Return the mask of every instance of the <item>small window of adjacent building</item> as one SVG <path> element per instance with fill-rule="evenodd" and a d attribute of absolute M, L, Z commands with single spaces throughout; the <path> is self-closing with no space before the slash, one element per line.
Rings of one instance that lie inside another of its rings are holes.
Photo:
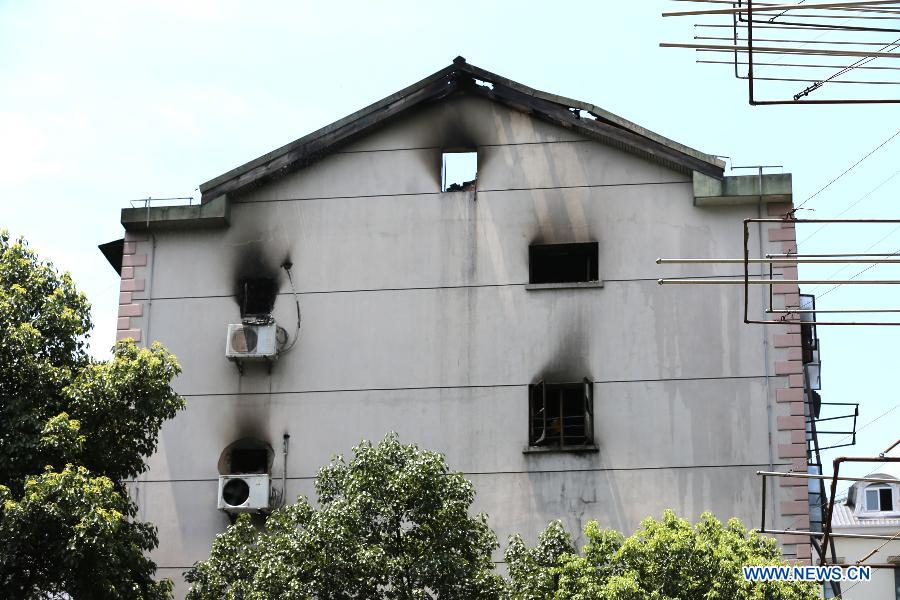
<path fill-rule="evenodd" d="M 478 161 L 477 151 L 473 149 L 463 149 L 461 150 L 444 150 L 442 157 L 442 170 L 441 174 L 442 192 L 468 191 L 476 189 Z"/>
<path fill-rule="evenodd" d="M 584 242 L 582 243 L 547 244 L 532 245 L 529 249 L 529 283 L 534 284 L 590 282 L 599 281 L 598 264 L 598 242 Z"/>
<path fill-rule="evenodd" d="M 869 486 L 866 490 L 866 511 L 881 511 L 888 512 L 894 510 L 893 492 L 892 488 L 885 486 Z"/>
<path fill-rule="evenodd" d="M 593 445 L 593 383 L 586 378 L 580 383 L 547 383 L 543 381 L 530 385 L 529 418 L 529 445 L 535 447 L 559 448 L 563 449 L 589 446 Z"/>

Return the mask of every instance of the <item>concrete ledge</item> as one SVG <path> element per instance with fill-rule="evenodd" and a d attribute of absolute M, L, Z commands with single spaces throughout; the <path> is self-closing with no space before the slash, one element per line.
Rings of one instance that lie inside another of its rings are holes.
<path fill-rule="evenodd" d="M 592 281 L 590 282 L 570 282 L 556 283 L 534 284 L 526 284 L 524 289 L 531 291 L 557 289 L 576 289 L 599 288 L 603 287 L 603 281 Z"/>
<path fill-rule="evenodd" d="M 537 447 L 527 446 L 522 450 L 523 454 L 565 453 L 594 453 L 599 452 L 599 447 L 595 445 L 589 445 L 585 446 L 574 446 L 552 447 Z"/>
<path fill-rule="evenodd" d="M 792 175 L 788 173 L 770 174 L 764 174 L 761 179 L 758 175 L 726 176 L 720 179 L 694 171 L 693 176 L 693 182 L 694 202 L 696 206 L 736 205 L 749 204 L 754 204 L 760 201 L 767 204 L 772 203 L 792 203 Z"/>
<path fill-rule="evenodd" d="M 222 195 L 206 203 L 193 205 L 162 206 L 146 208 L 124 208 L 121 213 L 121 223 L 127 231 L 144 231 L 178 229 L 222 228 L 228 227 L 230 222 L 230 201 L 226 195 Z"/>

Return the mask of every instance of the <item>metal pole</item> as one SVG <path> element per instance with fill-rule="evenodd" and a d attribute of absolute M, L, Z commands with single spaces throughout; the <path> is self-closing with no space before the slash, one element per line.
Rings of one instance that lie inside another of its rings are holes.
<path fill-rule="evenodd" d="M 863 539 L 894 540 L 893 536 L 886 535 L 864 534 L 834 533 L 829 537 L 853 539 Z M 781 535 L 803 535 L 811 537 L 817 537 L 824 536 L 823 532 L 808 531 L 800 530 L 778 530 L 770 529 L 762 533 Z"/>
<path fill-rule="evenodd" d="M 658 279 L 657 281 L 660 285 L 667 284 L 721 285 L 734 284 L 753 285 L 788 284 L 795 284 L 799 285 L 808 284 L 829 284 L 852 285 L 895 285 L 900 284 L 900 280 L 857 280 L 853 279 L 843 280 L 811 280 L 789 279 L 755 279 L 751 280 L 729 279 Z"/>
<path fill-rule="evenodd" d="M 768 477 L 776 477 L 799 478 L 806 479 L 829 480 L 833 477 L 824 475 L 816 475 L 807 473 L 787 472 L 757 471 L 757 475 Z M 842 477 L 837 478 L 841 481 L 849 481 L 873 483 L 881 483 L 896 484 L 898 480 L 894 479 L 872 478 Z"/>
<path fill-rule="evenodd" d="M 792 255 L 792 258 L 747 258 L 748 262 L 754 264 L 770 264 L 787 266 L 806 263 L 819 264 L 839 264 L 848 263 L 871 264 L 883 264 L 900 263 L 900 258 L 896 258 L 897 253 L 891 253 L 892 258 L 853 259 L 801 258 L 793 258 L 799 255 Z M 745 262 L 744 259 L 736 258 L 656 258 L 656 264 L 737 264 Z"/>

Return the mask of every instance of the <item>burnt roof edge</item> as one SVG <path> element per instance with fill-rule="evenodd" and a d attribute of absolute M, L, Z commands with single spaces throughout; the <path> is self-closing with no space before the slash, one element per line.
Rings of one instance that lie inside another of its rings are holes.
<path fill-rule="evenodd" d="M 544 110 L 533 111 L 536 117 L 576 130 L 590 137 L 619 146 L 686 172 L 697 171 L 716 178 L 723 177 L 725 163 L 717 158 L 664 137 L 594 105 L 537 90 L 467 63 L 460 56 L 451 65 L 387 97 L 311 133 L 231 170 L 200 185 L 203 203 L 224 193 L 237 194 L 249 187 L 275 178 L 324 155 L 335 145 L 357 137 L 383 121 L 428 100 L 445 97 L 458 89 L 457 80 L 460 73 L 539 101 Z M 581 119 L 574 114 L 575 109 L 589 113 L 594 119 Z M 484 93 L 494 101 L 500 94 Z M 502 102 L 521 111 L 519 104 Z M 563 117 L 564 112 L 572 115 L 571 119 Z M 550 104 L 554 110 L 546 110 Z"/>

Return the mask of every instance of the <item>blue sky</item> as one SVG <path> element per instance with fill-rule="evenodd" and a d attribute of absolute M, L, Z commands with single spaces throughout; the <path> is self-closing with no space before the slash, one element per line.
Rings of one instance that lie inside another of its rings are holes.
<path fill-rule="evenodd" d="M 389 3 L 355 2 L 306 3 L 302 2 L 15 2 L 0 0 L 0 224 L 25 237 L 60 267 L 71 272 L 94 306 L 94 352 L 102 357 L 113 342 L 118 280 L 95 246 L 122 236 L 117 211 L 135 197 L 191 196 L 201 182 L 369 104 L 445 66 L 458 54 L 472 63 L 540 89 L 591 102 L 702 151 L 732 157 L 734 164 L 779 164 L 794 175 L 795 199 L 801 202 L 900 128 L 899 106 L 748 107 L 745 86 L 731 77 L 727 66 L 696 65 L 691 51 L 658 48 L 660 41 L 690 41 L 691 21 L 660 18 L 673 4 L 658 0 L 624 3 L 588 2 L 538 8 L 519 2 Z M 875 454 L 900 434 L 900 410 L 891 375 L 896 365 L 898 328 L 822 327 L 823 399 L 861 404 L 859 444 L 841 452 Z M 897 139 L 805 205 L 816 210 L 800 216 L 841 216 L 895 218 L 900 181 L 900 143 Z M 900 229 L 893 226 L 825 227 L 799 227 L 803 252 L 900 251 Z M 900 306 L 894 288 L 844 285 L 822 297 L 819 308 Z M 881 265 L 860 277 L 896 277 L 898 270 Z M 802 269 L 806 278 L 831 275 L 837 268 Z M 850 268 L 840 274 L 848 278 L 860 269 Z"/>

